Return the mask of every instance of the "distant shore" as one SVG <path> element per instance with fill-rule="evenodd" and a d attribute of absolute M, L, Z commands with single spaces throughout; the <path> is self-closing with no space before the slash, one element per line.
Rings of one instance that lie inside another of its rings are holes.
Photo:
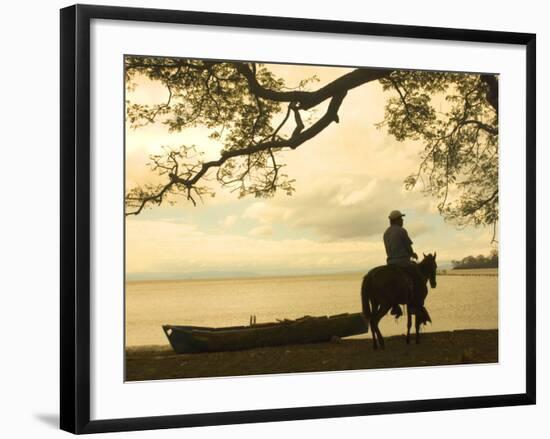
<path fill-rule="evenodd" d="M 421 333 L 421 344 L 415 345 L 413 336 L 410 345 L 406 345 L 404 335 L 386 337 L 386 350 L 373 351 L 371 339 L 346 339 L 325 343 L 258 348 L 244 351 L 186 354 L 175 354 L 170 346 L 155 346 L 131 347 L 126 349 L 126 381 L 142 381 L 166 379 L 209 377 L 327 371 L 464 364 L 498 362 L 498 330 L 494 330 L 464 330 L 444 332 Z"/>
<path fill-rule="evenodd" d="M 438 270 L 437 276 L 489 276 L 498 277 L 498 268 L 456 268 L 454 269 L 444 269 Z"/>
<path fill-rule="evenodd" d="M 127 276 L 126 281 L 129 284 L 135 283 L 172 282 L 187 282 L 218 281 L 239 280 L 301 278 L 327 276 L 335 276 L 333 277 L 355 275 L 362 278 L 372 267 L 361 270 L 322 272 L 286 273 L 287 274 L 245 273 L 232 273 L 216 272 L 183 274 L 163 273 L 132 273 Z M 475 275 L 498 276 L 498 268 L 464 268 L 454 269 L 451 267 L 441 267 L 438 271 L 438 275 Z"/>

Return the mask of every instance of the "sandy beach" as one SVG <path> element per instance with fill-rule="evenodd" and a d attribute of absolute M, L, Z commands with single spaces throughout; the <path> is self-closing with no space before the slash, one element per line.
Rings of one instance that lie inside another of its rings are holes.
<path fill-rule="evenodd" d="M 386 337 L 386 350 L 373 351 L 371 339 L 346 339 L 325 343 L 268 347 L 241 351 L 191 354 L 175 354 L 169 346 L 154 346 L 134 347 L 126 349 L 126 381 L 140 381 L 168 379 L 269 374 L 387 368 L 498 362 L 498 330 L 460 330 L 443 332 L 421 333 L 421 344 L 414 344 L 414 336 L 411 345 L 406 345 L 404 335 Z"/>

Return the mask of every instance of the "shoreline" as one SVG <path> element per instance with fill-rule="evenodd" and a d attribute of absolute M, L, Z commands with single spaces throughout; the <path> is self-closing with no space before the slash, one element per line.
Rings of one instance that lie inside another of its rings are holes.
<path fill-rule="evenodd" d="M 125 368 L 126 381 L 143 381 L 167 379 L 217 377 L 290 373 L 338 371 L 351 370 L 469 364 L 494 363 L 498 362 L 498 329 L 485 330 L 470 329 L 453 331 L 421 333 L 420 345 L 415 344 L 414 334 L 411 334 L 411 344 L 407 345 L 403 335 L 385 337 L 386 350 L 373 351 L 371 338 L 355 339 L 339 339 L 332 342 L 256 348 L 251 350 L 187 354 L 177 354 L 168 346 L 142 346 L 126 348 Z"/>

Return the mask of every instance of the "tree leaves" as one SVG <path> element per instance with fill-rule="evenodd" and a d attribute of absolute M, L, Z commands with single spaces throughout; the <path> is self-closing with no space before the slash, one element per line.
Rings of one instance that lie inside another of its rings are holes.
<path fill-rule="evenodd" d="M 200 125 L 210 130 L 209 138 L 222 144 L 220 159 L 204 163 L 194 148 L 185 146 L 165 150 L 164 154 L 151 157 L 151 170 L 168 178 L 166 184 L 131 189 L 127 195 L 128 214 L 138 214 L 148 204 L 160 204 L 169 194 L 182 195 L 194 203 L 204 195 L 214 193 L 198 183 L 215 169 L 216 182 L 240 196 L 268 197 L 280 190 L 292 195 L 294 180 L 282 172 L 284 166 L 278 158 L 283 148 L 295 148 L 320 133 L 332 122 L 338 122 L 338 110 L 348 90 L 374 80 L 379 80 L 388 97 L 385 108 L 385 119 L 376 126 L 385 128 L 398 141 L 414 140 L 422 142 L 424 146 L 417 171 L 404 179 L 404 186 L 410 190 L 421 184 L 424 192 L 438 200 L 438 208 L 443 217 L 461 226 L 495 224 L 498 219 L 498 80 L 495 75 L 368 69 L 357 69 L 312 92 L 306 89 L 317 80 L 315 76 L 301 80 L 296 88 L 290 88 L 264 65 L 251 62 L 227 62 L 171 58 L 130 56 L 125 58 L 127 88 L 134 88 L 138 77 L 142 75 L 165 86 L 169 93 L 166 103 L 151 105 L 126 102 L 127 122 L 133 130 L 150 123 L 163 123 L 173 132 Z M 327 99 L 331 100 L 327 112 L 312 123 L 312 114 L 320 103 Z M 287 113 L 279 123 L 281 115 Z"/>
<path fill-rule="evenodd" d="M 498 219 L 498 116 L 495 109 L 487 99 L 488 90 L 487 80 L 482 80 L 479 74 L 471 74 L 439 72 L 418 72 L 398 71 L 381 80 L 385 90 L 395 92 L 387 101 L 384 120 L 377 126 L 386 128 L 398 141 L 417 140 L 425 144 L 417 172 L 407 177 L 404 182 L 406 189 L 412 189 L 421 181 L 423 191 L 439 200 L 438 209 L 443 216 L 461 226 L 469 224 L 480 225 L 494 224 Z"/>

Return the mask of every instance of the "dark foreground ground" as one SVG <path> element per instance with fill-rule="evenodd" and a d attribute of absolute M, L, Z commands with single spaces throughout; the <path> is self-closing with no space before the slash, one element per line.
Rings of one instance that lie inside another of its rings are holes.
<path fill-rule="evenodd" d="M 406 345 L 404 336 L 386 337 L 386 350 L 372 351 L 372 339 L 347 339 L 326 343 L 259 348 L 243 351 L 212 353 L 186 354 L 175 354 L 170 347 L 147 347 L 129 348 L 126 352 L 126 381 L 136 381 L 166 379 L 247 375 L 282 373 L 330 371 L 381 368 L 445 365 L 476 363 L 493 363 L 498 361 L 498 330 L 463 330 L 449 332 L 421 333 L 421 344 L 416 345 L 413 338 L 411 345 Z"/>

